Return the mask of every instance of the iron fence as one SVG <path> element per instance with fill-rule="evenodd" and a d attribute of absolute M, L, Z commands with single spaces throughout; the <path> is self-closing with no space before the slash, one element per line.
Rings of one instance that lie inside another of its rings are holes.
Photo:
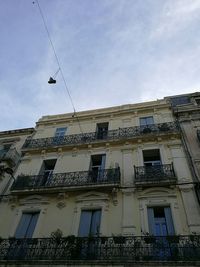
<path fill-rule="evenodd" d="M 6 149 L 0 150 L 0 160 L 3 161 L 9 161 L 12 167 L 16 166 L 19 161 L 20 157 L 20 156 L 16 149 L 15 148 L 11 148 L 8 150 L 4 150 Z"/>
<path fill-rule="evenodd" d="M 62 146 L 80 144 L 86 144 L 96 142 L 102 142 L 103 140 L 107 141 L 118 140 L 128 139 L 153 134 L 164 134 L 169 133 L 176 132 L 180 131 L 176 122 L 168 122 L 166 123 L 154 124 L 142 126 L 129 127 L 125 128 L 121 128 L 114 130 L 110 130 L 105 133 L 99 138 L 98 132 L 83 133 L 79 134 L 68 135 L 61 137 L 54 137 L 35 139 L 31 138 L 27 138 L 23 146 L 23 149 L 30 148 L 44 148 L 49 147 Z"/>
<path fill-rule="evenodd" d="M 91 170 L 93 171 L 83 171 L 63 173 L 58 173 L 47 175 L 22 176 L 18 176 L 11 188 L 11 192 L 13 190 L 37 189 L 47 188 L 66 187 L 78 186 L 91 185 L 97 185 L 120 184 L 120 167 L 116 168 L 110 169 L 105 169 L 97 171 Z"/>
<path fill-rule="evenodd" d="M 38 261 L 62 262 L 71 261 L 89 261 L 108 262 L 121 261 L 126 262 L 159 261 L 171 262 L 200 261 L 200 235 L 192 235 L 190 236 L 164 236 L 160 237 L 146 236 L 133 236 L 93 237 L 80 237 L 70 236 L 63 238 L 43 238 L 21 239 L 16 239 L 12 238 L 8 239 L 2 239 L 0 242 L 0 261 L 10 261 L 31 262 L 37 264 Z"/>
<path fill-rule="evenodd" d="M 175 183 L 177 179 L 176 178 L 173 166 L 173 164 L 162 164 L 164 165 L 146 166 L 140 166 L 138 167 L 134 166 L 135 174 L 135 183 L 138 184 L 151 184 L 170 183 Z"/>

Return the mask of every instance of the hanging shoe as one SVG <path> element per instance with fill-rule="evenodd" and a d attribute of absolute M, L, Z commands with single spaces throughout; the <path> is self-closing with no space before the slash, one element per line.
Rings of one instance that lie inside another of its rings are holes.
<path fill-rule="evenodd" d="M 56 80 L 51 77 L 50 76 L 48 83 L 51 84 L 55 84 L 56 82 Z"/>

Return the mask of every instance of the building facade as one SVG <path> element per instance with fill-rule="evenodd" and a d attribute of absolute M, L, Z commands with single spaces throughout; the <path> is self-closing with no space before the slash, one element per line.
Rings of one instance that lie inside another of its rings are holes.
<path fill-rule="evenodd" d="M 189 267 L 200 263 L 200 207 L 195 189 L 194 174 L 182 138 L 181 128 L 172 110 L 169 97 L 156 101 L 81 112 L 42 117 L 36 124 L 35 129 L 28 134 L 21 149 L 20 162 L 14 172 L 13 176 L 15 180 L 6 190 L 6 197 L 2 197 L 1 203 L 3 219 L 0 223 L 0 235 L 2 239 L 0 246 L 0 263 L 5 264 L 12 264 L 16 262 L 41 266 L 47 264 L 64 266 L 72 264 L 77 266 L 82 265 L 115 265 L 124 266 L 130 264 L 141 265 L 164 262 L 167 266 L 174 262 L 179 266 L 186 262 Z"/>

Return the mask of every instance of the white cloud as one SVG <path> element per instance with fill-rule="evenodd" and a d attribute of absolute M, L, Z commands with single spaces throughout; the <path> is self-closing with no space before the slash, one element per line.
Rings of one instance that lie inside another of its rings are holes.
<path fill-rule="evenodd" d="M 200 1 L 198 0 L 169 0 L 171 1 L 166 1 L 161 12 L 157 17 L 156 21 L 155 22 L 155 27 L 152 31 L 151 36 L 150 34 L 150 39 L 165 38 L 169 38 L 171 37 L 181 30 L 188 26 L 188 24 L 194 21 L 195 20 L 199 20 L 200 12 Z"/>

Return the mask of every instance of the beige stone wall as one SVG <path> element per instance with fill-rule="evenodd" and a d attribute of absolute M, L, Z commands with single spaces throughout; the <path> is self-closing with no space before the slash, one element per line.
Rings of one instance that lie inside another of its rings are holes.
<path fill-rule="evenodd" d="M 155 105 L 151 104 L 151 107 L 148 103 L 146 108 L 145 106 L 145 102 L 142 106 L 130 109 L 125 106 L 117 107 L 113 114 L 112 108 L 104 109 L 101 113 L 100 110 L 92 112 L 88 111 L 87 114 L 87 118 L 85 115 L 82 120 L 82 113 L 78 114 L 79 120 L 81 123 L 81 128 L 84 133 L 96 131 L 96 124 L 99 123 L 109 122 L 109 130 L 112 130 L 120 128 L 129 127 L 139 126 L 139 118 L 141 117 L 154 116 L 154 123 L 160 123 L 173 121 L 173 117 L 167 105 L 159 109 L 158 103 Z M 66 135 L 79 134 L 80 130 L 79 124 L 76 117 L 71 116 L 63 114 L 64 115 L 53 116 L 53 122 L 51 116 L 47 116 L 40 119 L 38 124 L 36 133 L 34 135 L 34 139 L 40 138 L 53 137 L 57 128 L 63 127 L 67 127 Z M 99 119 L 99 112 L 101 116 Z"/>

